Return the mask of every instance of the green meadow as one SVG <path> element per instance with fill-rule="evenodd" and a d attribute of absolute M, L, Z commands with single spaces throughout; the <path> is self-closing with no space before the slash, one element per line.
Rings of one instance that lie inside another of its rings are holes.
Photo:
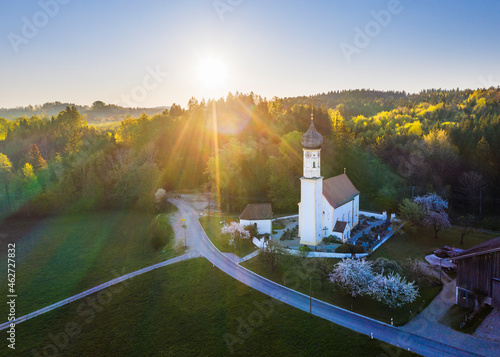
<path fill-rule="evenodd" d="M 152 265 L 173 257 L 172 242 L 163 249 L 156 252 L 152 247 L 148 233 L 148 229 L 153 218 L 152 214 L 136 211 L 118 211 L 62 216 L 38 220 L 12 220 L 1 222 L 0 231 L 5 237 L 1 239 L 0 260 L 0 296 L 7 296 L 7 243 L 16 243 L 16 273 L 17 315 L 21 316 L 76 294 L 124 274 Z M 6 316 L 7 306 L 1 305 L 0 316 Z"/>
<path fill-rule="evenodd" d="M 200 258 L 165 267 L 131 279 L 127 283 L 99 296 L 99 293 L 18 325 L 16 352 L 12 356 L 39 355 L 52 355 L 56 352 L 63 356 L 222 356 L 226 355 L 243 356 L 315 356 L 332 355 L 341 356 L 382 355 L 402 352 L 400 356 L 410 355 L 392 347 L 283 304 L 271 304 L 270 298 L 242 284 L 215 268 L 206 260 Z"/>

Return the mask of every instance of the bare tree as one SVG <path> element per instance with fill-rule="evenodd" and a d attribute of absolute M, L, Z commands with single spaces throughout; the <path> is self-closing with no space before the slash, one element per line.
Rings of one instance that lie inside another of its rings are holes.
<path fill-rule="evenodd" d="M 481 215 L 482 207 L 481 208 L 482 202 L 481 201 L 483 191 L 486 187 L 486 183 L 483 177 L 480 173 L 473 171 L 468 171 L 470 172 L 465 172 L 460 176 L 459 181 L 460 185 L 459 190 L 466 195 L 468 199 L 472 204 L 472 214 L 475 218 L 476 204 L 479 200 L 479 211 Z"/>

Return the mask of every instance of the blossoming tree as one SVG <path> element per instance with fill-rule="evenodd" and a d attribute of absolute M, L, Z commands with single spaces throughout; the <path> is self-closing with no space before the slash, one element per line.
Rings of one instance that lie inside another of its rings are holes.
<path fill-rule="evenodd" d="M 424 216 L 422 221 L 422 225 L 426 227 L 433 227 L 435 235 L 435 239 L 438 239 L 437 235 L 440 230 L 446 228 L 450 228 L 450 221 L 448 215 L 445 211 L 448 207 L 448 202 L 441 197 L 433 193 L 423 196 L 416 197 L 413 201 L 421 207 L 424 212 Z"/>
<path fill-rule="evenodd" d="M 412 282 L 407 282 L 405 278 L 396 273 L 385 275 L 374 272 L 372 268 L 372 262 L 352 259 L 344 259 L 336 265 L 333 271 L 330 275 L 330 282 L 335 284 L 348 293 L 353 297 L 366 295 L 393 308 L 399 307 L 412 302 L 418 297 L 418 287 Z"/>
<path fill-rule="evenodd" d="M 246 230 L 245 229 L 243 225 L 237 222 L 232 222 L 228 224 L 224 224 L 221 230 L 221 234 L 228 236 L 229 242 L 230 245 L 235 246 L 235 240 L 238 239 L 250 239 L 251 237 L 250 233 Z"/>

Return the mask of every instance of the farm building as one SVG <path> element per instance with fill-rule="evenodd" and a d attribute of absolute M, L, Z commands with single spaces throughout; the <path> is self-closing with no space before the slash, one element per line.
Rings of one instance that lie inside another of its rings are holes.
<path fill-rule="evenodd" d="M 272 221 L 273 215 L 272 208 L 270 203 L 264 203 L 262 204 L 248 204 L 240 216 L 240 222 L 243 226 L 254 225 L 256 226 L 259 234 L 272 234 Z"/>
<path fill-rule="evenodd" d="M 483 297 L 485 302 L 496 308 L 500 308 L 500 237 L 480 244 L 472 248 L 453 258 L 457 265 L 456 294 L 456 303 L 461 306 L 472 309 L 476 307 L 477 297 Z"/>

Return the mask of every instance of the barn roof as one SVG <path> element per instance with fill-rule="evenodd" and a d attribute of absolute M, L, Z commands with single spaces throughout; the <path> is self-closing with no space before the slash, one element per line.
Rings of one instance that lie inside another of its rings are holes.
<path fill-rule="evenodd" d="M 326 199 L 333 208 L 336 208 L 352 200 L 356 196 L 360 193 L 352 183 L 346 174 L 342 174 L 337 176 L 324 180 L 323 185 L 323 194 Z"/>
<path fill-rule="evenodd" d="M 343 233 L 344 233 L 345 230 L 347 225 L 347 222 L 341 221 L 337 221 L 333 230 L 334 232 Z"/>
<path fill-rule="evenodd" d="M 493 239 L 482 243 L 473 247 L 459 255 L 453 258 L 453 260 L 456 260 L 471 257 L 473 256 L 486 254 L 498 251 L 500 251 L 500 237 Z"/>
<path fill-rule="evenodd" d="M 263 203 L 261 204 L 248 204 L 242 213 L 239 218 L 245 220 L 268 220 L 273 218 L 272 208 L 271 203 Z"/>

